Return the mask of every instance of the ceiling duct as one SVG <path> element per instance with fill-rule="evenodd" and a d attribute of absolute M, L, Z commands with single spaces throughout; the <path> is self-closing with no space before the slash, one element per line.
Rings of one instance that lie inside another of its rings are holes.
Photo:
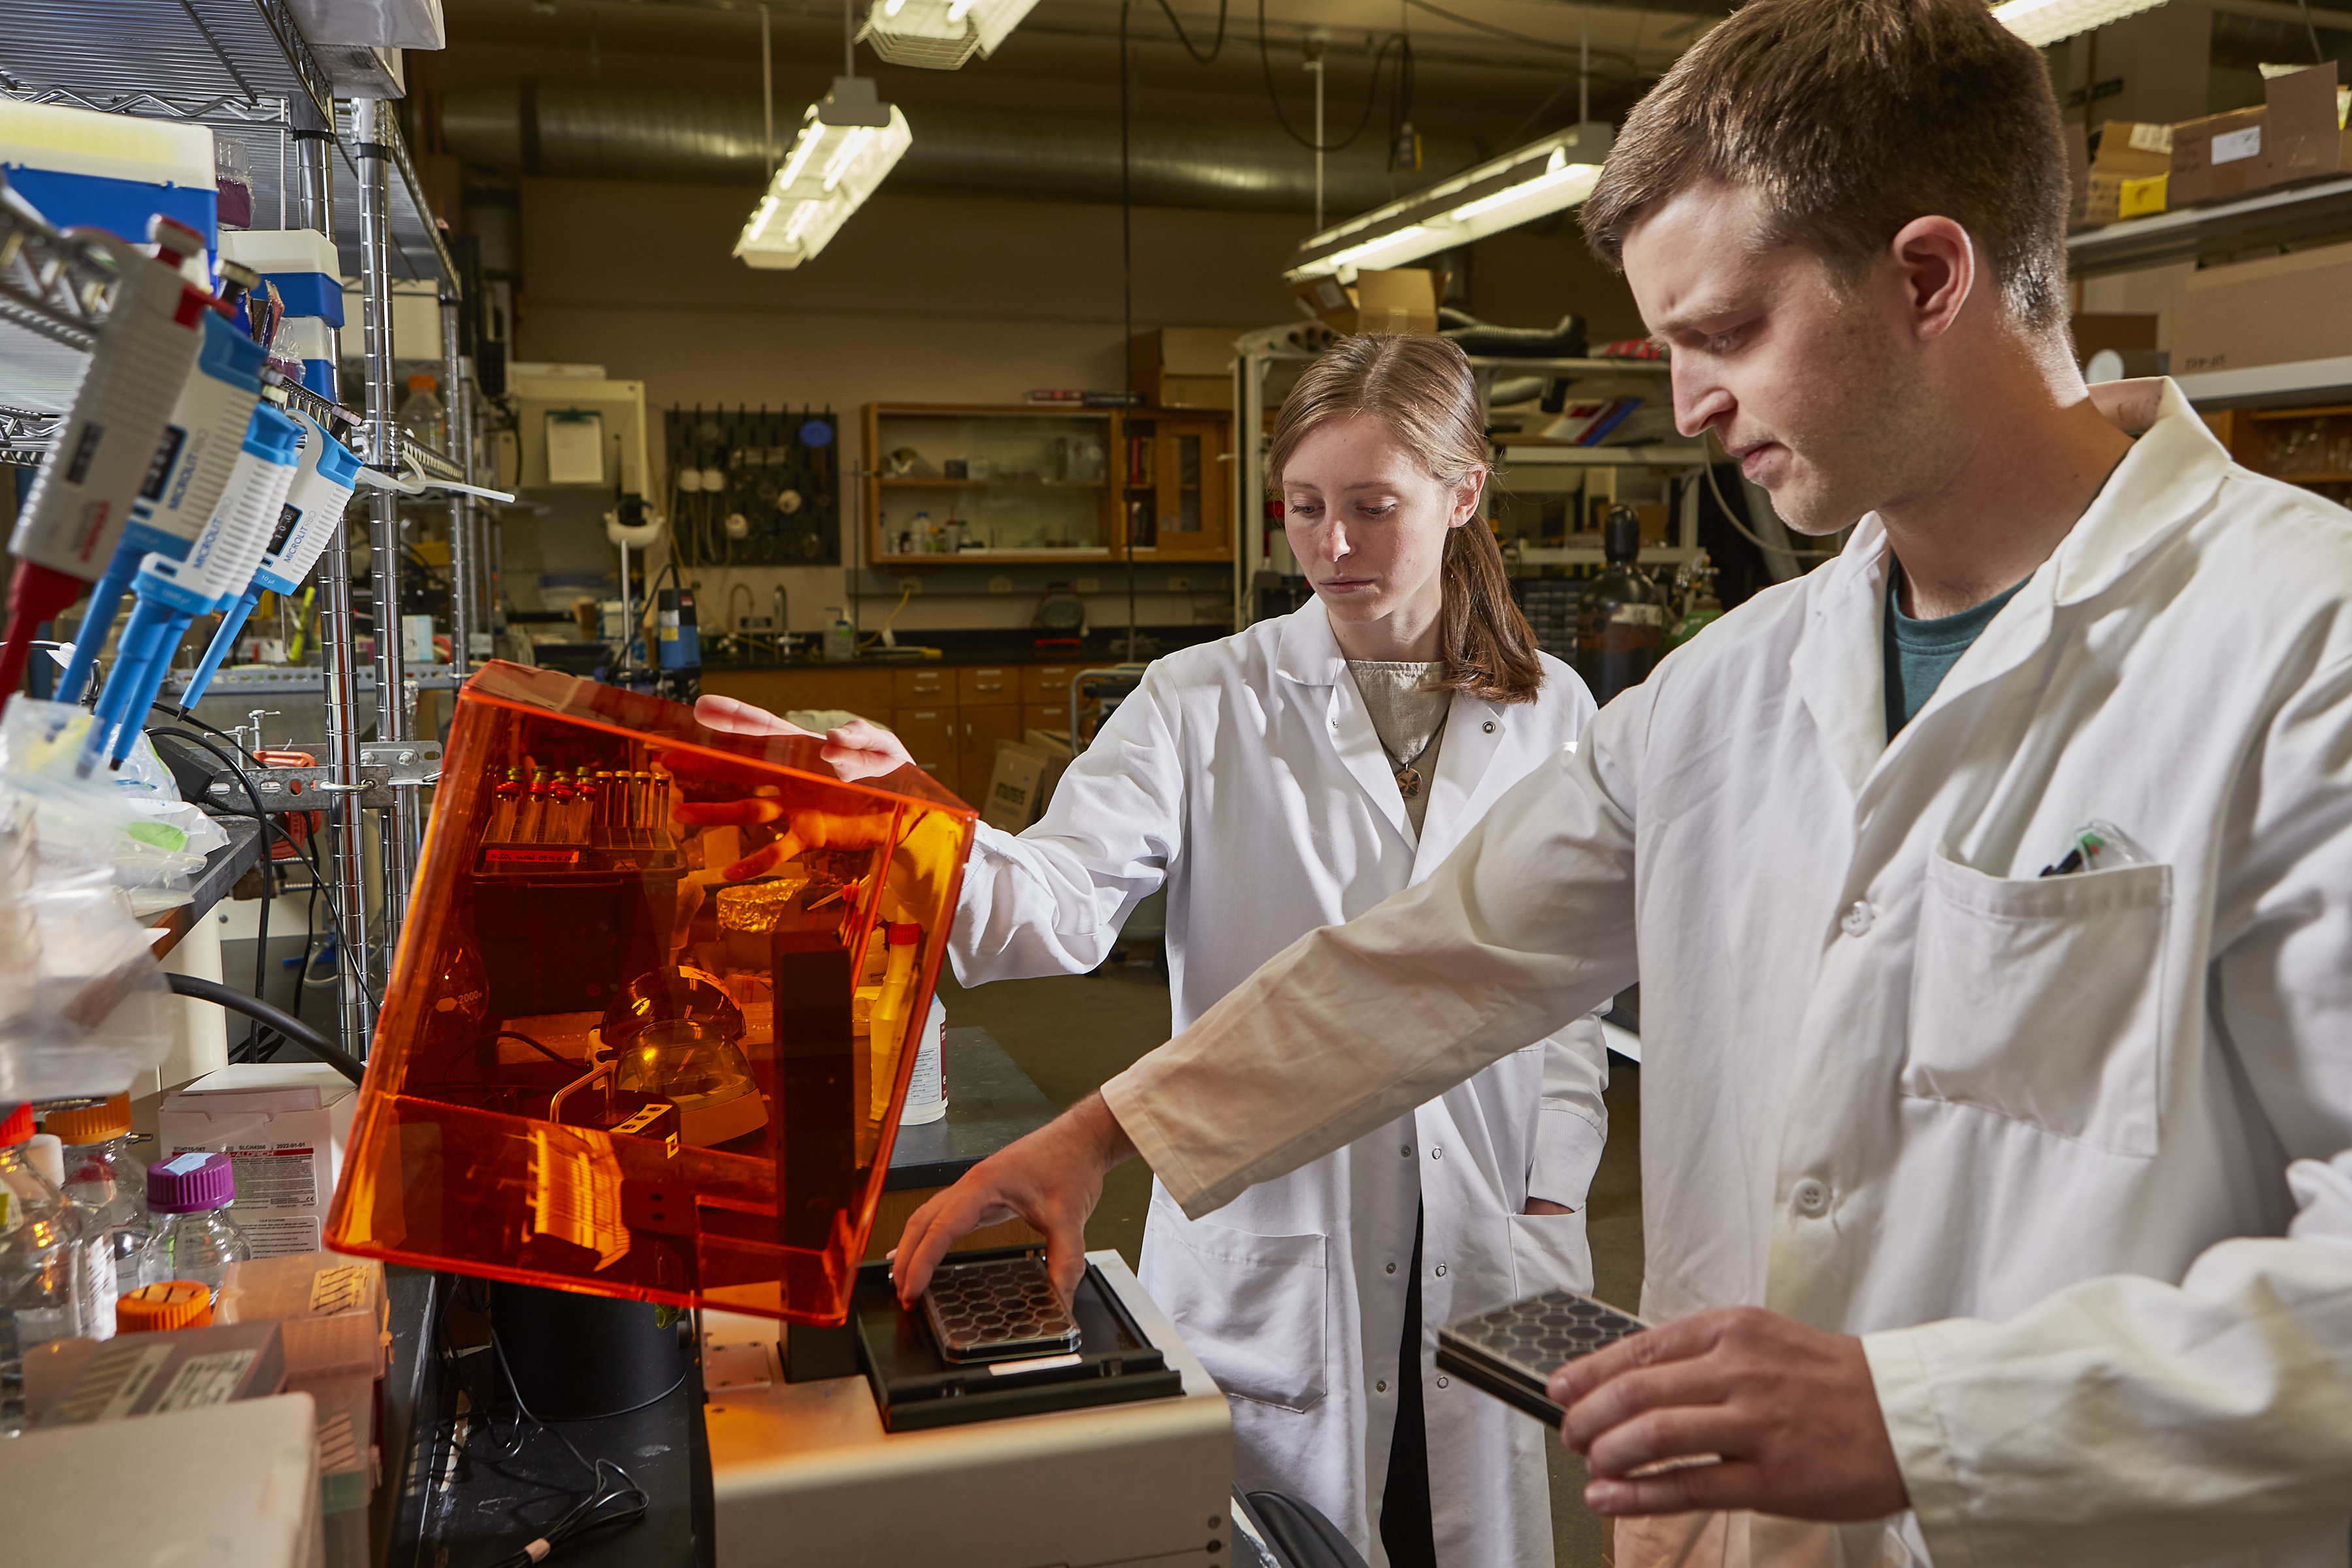
<path fill-rule="evenodd" d="M 446 149 L 470 162 L 506 172 L 551 177 L 761 186 L 768 175 L 759 99 L 614 89 L 568 81 L 529 80 L 510 85 L 450 89 L 442 101 L 442 132 Z M 883 187 L 885 194 L 957 195 L 1116 204 L 1120 198 L 1119 135 L 1116 118 L 909 108 L 915 140 Z M 1314 211 L 1314 161 L 1269 120 L 1263 126 L 1139 121 L 1133 129 L 1132 195 L 1138 205 L 1291 213 Z M 1492 152 L 1463 137 L 1424 136 L 1425 173 L 1391 183 L 1376 137 L 1326 161 L 1326 205 L 1338 211 L 1373 207 Z"/>

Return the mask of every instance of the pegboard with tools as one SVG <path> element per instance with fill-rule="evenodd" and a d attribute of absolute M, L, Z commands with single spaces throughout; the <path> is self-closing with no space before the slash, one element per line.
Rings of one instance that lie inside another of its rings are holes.
<path fill-rule="evenodd" d="M 841 561 L 840 420 L 832 410 L 673 405 L 664 419 L 671 491 L 670 511 L 679 549 L 689 566 L 761 565 L 838 565 Z"/>

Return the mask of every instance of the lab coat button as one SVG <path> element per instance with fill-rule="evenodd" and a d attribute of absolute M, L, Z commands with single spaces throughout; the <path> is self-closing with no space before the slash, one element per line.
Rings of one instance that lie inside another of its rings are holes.
<path fill-rule="evenodd" d="M 1866 900 L 1856 900 L 1841 919 L 1841 928 L 1848 937 L 1858 939 L 1867 933 L 1874 924 L 1875 911 Z"/>
<path fill-rule="evenodd" d="M 1376 1392 L 1385 1394 L 1388 1389 L 1388 1383 L 1383 1380 L 1376 1383 Z"/>
<path fill-rule="evenodd" d="M 1450 1387 L 1450 1382 L 1447 1377 L 1441 1375 L 1435 1379 L 1437 1387 L 1443 1389 Z"/>
<path fill-rule="evenodd" d="M 1482 730 L 1485 733 L 1491 734 L 1495 732 L 1496 726 L 1494 721 L 1489 720 L 1483 723 Z"/>
<path fill-rule="evenodd" d="M 1410 1158 L 1412 1152 L 1412 1147 L 1408 1145 L 1401 1146 L 1400 1152 L 1402 1157 Z"/>
<path fill-rule="evenodd" d="M 1434 1272 L 1436 1276 L 1442 1278 L 1447 1275 L 1447 1267 L 1442 1264 L 1435 1267 Z"/>
<path fill-rule="evenodd" d="M 1397 1271 L 1397 1267 L 1392 1261 L 1386 1266 L 1386 1273 L 1392 1275 Z"/>
<path fill-rule="evenodd" d="M 1801 1180 L 1792 1186 L 1790 1193 L 1791 1202 L 1798 1212 L 1810 1217 L 1819 1217 L 1829 1210 L 1832 1194 L 1826 1184 L 1816 1179 L 1808 1177 Z"/>
<path fill-rule="evenodd" d="M 1441 1159 L 1443 1152 L 1441 1147 L 1433 1147 L 1431 1152 L 1433 1159 Z"/>

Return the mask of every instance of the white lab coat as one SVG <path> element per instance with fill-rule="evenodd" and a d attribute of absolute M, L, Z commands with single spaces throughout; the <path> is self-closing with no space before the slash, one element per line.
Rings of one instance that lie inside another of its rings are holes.
<path fill-rule="evenodd" d="M 1359 922 L 1299 942 L 1179 1039 L 1104 1088 L 1113 1111 L 1192 1213 L 1387 1118 L 1633 979 L 1643 980 L 1645 1310 L 1659 1319 L 1748 1302 L 1861 1336 L 1915 1512 L 1845 1528 L 1732 1515 L 1620 1528 L 1621 1562 L 1791 1564 L 2344 1565 L 2352 1505 L 2352 515 L 2237 467 L 2169 384 L 2160 411 L 2086 513 L 1889 744 L 1882 716 L 1885 534 L 1866 518 L 1839 560 L 1730 614 L 1598 717 L 1578 755 L 1520 785 L 1431 879 Z M 2095 817 L 2122 827 L 2151 863 L 2043 879 L 2076 827 Z M 1357 1086 L 1345 1102 L 1296 1100 L 1335 1079 Z"/>
<path fill-rule="evenodd" d="M 1448 1568 L 1551 1567 L 1544 1427 L 1433 1368 L 1436 1329 L 1445 1321 L 1549 1288 L 1591 1286 L 1581 1210 L 1604 1131 L 1605 1053 L 1595 1021 L 1582 1018 L 1551 1036 L 1533 1028 L 1509 1055 L 1417 1108 L 1401 1105 L 1355 1142 L 1190 1221 L 1155 1186 L 1139 1275 L 1233 1400 L 1238 1485 L 1287 1490 L 1319 1507 L 1378 1565 L 1377 1525 L 1394 1419 L 1398 1356 L 1418 1203 L 1425 1206 L 1422 1375 L 1440 1559 Z M 1174 1024 L 1180 1030 L 1297 936 L 1360 914 L 1429 872 L 1510 785 L 1575 742 L 1593 707 L 1576 675 L 1548 657 L 1539 700 L 1513 706 L 1454 696 L 1418 846 L 1392 773 L 1319 602 L 1229 638 L 1163 658 L 1064 776 L 1042 821 L 1016 838 L 983 826 L 968 868 L 950 953 L 962 983 L 1090 970 L 1104 959 L 1134 904 L 1165 882 Z M 1559 1217 L 1521 1215 L 1529 1192 L 1580 1210 Z M 1342 1086 L 1320 1082 L 1305 1091 L 1318 1103 L 1340 1099 Z"/>

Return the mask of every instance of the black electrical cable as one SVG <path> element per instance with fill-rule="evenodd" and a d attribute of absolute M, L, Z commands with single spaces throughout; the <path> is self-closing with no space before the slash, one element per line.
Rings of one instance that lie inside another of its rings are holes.
<path fill-rule="evenodd" d="M 288 1039 L 303 1047 L 358 1085 L 364 1078 L 365 1067 L 310 1026 L 270 1004 L 215 982 L 192 975 L 167 972 L 165 978 L 173 993 L 211 1002 L 269 1026 Z"/>
<path fill-rule="evenodd" d="M 650 1498 L 625 1468 L 608 1458 L 589 1459 L 566 1434 L 531 1412 L 512 1373 L 494 1327 L 490 1333 L 490 1347 L 520 1414 L 533 1426 L 555 1437 L 591 1477 L 593 1490 L 525 1547 L 494 1564 L 492 1568 L 530 1568 L 548 1556 L 564 1540 L 602 1525 L 625 1525 L 641 1522 L 650 1509 Z M 634 1503 L 612 1513 L 599 1511 L 632 1497 Z M 623 1484 L 616 1487 L 605 1479 L 608 1469 Z"/>
<path fill-rule="evenodd" d="M 314 884 L 323 885 L 326 880 L 313 845 L 296 842 L 283 826 L 260 809 L 259 796 L 246 769 L 227 753 L 195 734 L 159 725 L 147 732 L 173 735 L 204 749 L 239 777 L 254 809 L 241 812 L 223 807 L 232 815 L 252 816 L 262 824 L 266 832 L 274 832 L 304 858 L 311 872 Z M 353 950 L 343 929 L 340 916 L 331 898 L 328 912 L 331 925 L 339 945 L 339 963 L 350 963 Z M 375 1005 L 363 968 L 354 967 L 353 973 L 363 1000 L 372 1011 Z"/>
<path fill-rule="evenodd" d="M 1215 36 L 1207 53 L 1203 54 L 1195 48 L 1170 4 L 1170 0 L 1158 0 L 1160 8 L 1166 16 L 1179 41 L 1188 55 L 1197 63 L 1204 65 L 1212 63 L 1218 58 L 1226 37 L 1230 0 L 1221 0 Z"/>
<path fill-rule="evenodd" d="M 1381 70 L 1391 51 L 1402 42 L 1402 35 L 1392 35 L 1380 45 L 1374 55 L 1372 78 L 1357 127 L 1347 138 L 1336 142 L 1320 143 L 1292 127 L 1284 110 L 1271 72 L 1270 53 L 1265 26 L 1265 0 L 1257 0 L 1259 52 L 1265 86 L 1279 125 L 1289 137 L 1306 149 L 1328 153 L 1343 151 L 1360 138 L 1369 125 L 1372 110 L 1378 100 Z"/>

